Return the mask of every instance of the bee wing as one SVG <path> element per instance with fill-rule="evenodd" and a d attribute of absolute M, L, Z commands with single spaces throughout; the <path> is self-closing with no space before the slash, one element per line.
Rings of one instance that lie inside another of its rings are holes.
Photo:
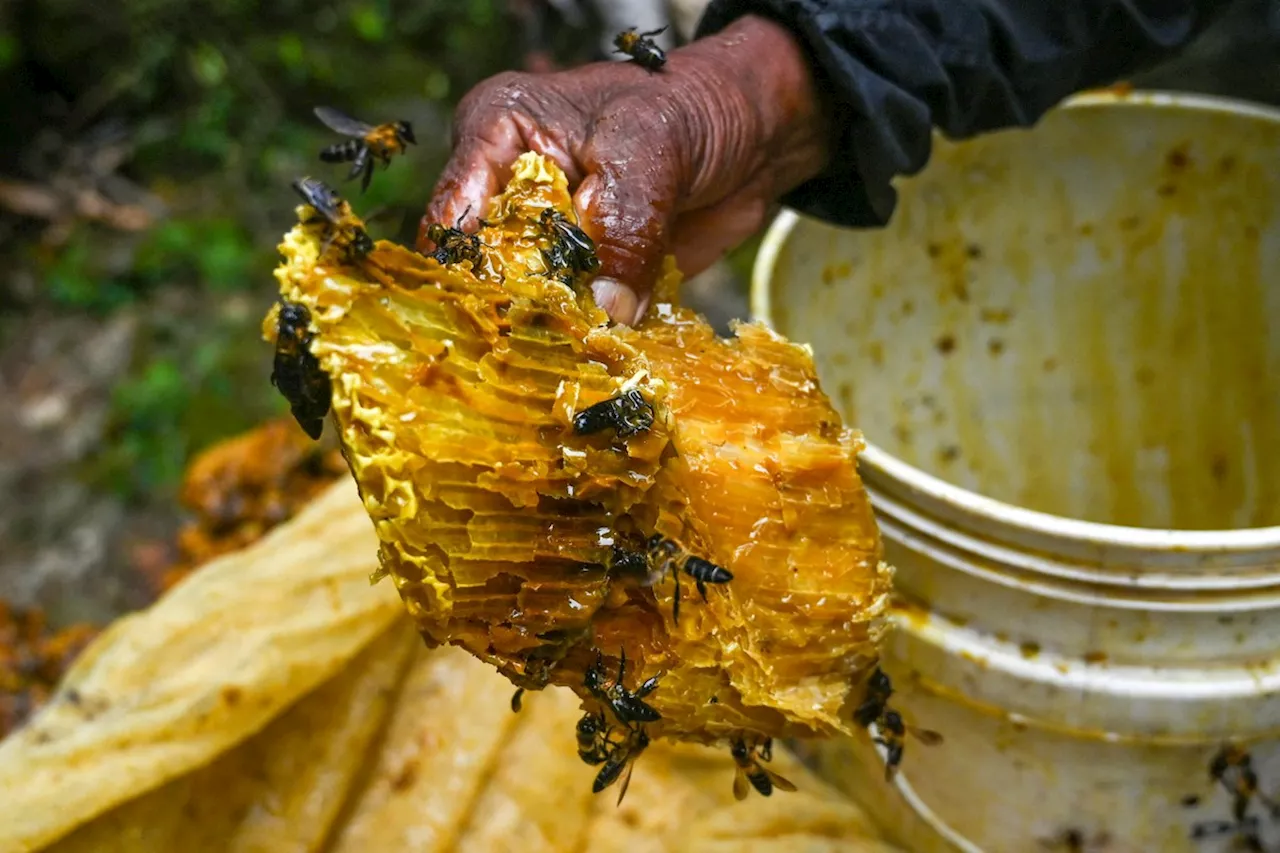
<path fill-rule="evenodd" d="M 943 743 L 943 736 L 938 732 L 926 729 L 908 727 L 908 731 L 922 744 L 931 746 Z"/>
<path fill-rule="evenodd" d="M 627 792 L 634 764 L 634 760 L 628 760 L 624 769 L 620 782 L 620 789 L 618 799 L 616 805 L 620 806 Z"/>
<path fill-rule="evenodd" d="M 340 199 L 334 191 L 322 182 L 307 176 L 294 182 L 292 186 L 302 199 L 324 217 L 331 221 L 335 221 L 339 214 Z"/>
<path fill-rule="evenodd" d="M 735 798 L 739 801 L 743 801 L 748 797 L 750 789 L 750 785 L 746 775 L 741 769 L 736 769 L 733 785 L 733 790 Z"/>
<path fill-rule="evenodd" d="M 314 113 L 319 120 L 332 130 L 343 135 L 354 137 L 363 137 L 374 129 L 371 125 L 358 120 L 334 108 L 323 106 L 314 107 Z"/>
<path fill-rule="evenodd" d="M 797 790 L 796 786 L 786 778 L 770 770 L 765 769 L 766 774 L 768 775 L 775 788 L 784 791 L 793 792 Z"/>

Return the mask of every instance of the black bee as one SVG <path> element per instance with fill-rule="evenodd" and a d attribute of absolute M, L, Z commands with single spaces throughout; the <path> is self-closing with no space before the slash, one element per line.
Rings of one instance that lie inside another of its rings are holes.
<path fill-rule="evenodd" d="M 623 546 L 615 545 L 612 551 L 609 567 L 622 574 L 634 575 L 647 573 L 649 568 L 649 562 L 647 554 L 642 551 L 631 550 Z"/>
<path fill-rule="evenodd" d="M 673 603 L 673 620 L 678 621 L 681 596 L 679 573 L 683 572 L 693 578 L 701 598 L 706 602 L 706 584 L 727 584 L 734 576 L 726 569 L 705 559 L 689 554 L 678 543 L 654 533 L 648 540 L 646 546 L 650 565 L 662 574 L 669 574 L 675 583 Z"/>
<path fill-rule="evenodd" d="M 1260 823 L 1257 816 L 1249 816 L 1241 821 L 1205 821 L 1192 826 L 1190 836 L 1192 840 L 1200 841 L 1216 836 L 1233 835 L 1234 849 L 1250 853 L 1267 853 L 1261 839 Z"/>
<path fill-rule="evenodd" d="M 573 428 L 576 435 L 588 435 L 612 428 L 619 438 L 626 438 L 651 429 L 655 416 L 654 409 L 639 390 L 633 388 L 617 396 L 595 404 L 577 413 L 573 419 Z"/>
<path fill-rule="evenodd" d="M 541 223 L 552 238 L 552 249 L 548 252 L 544 252 L 544 259 L 553 258 L 547 265 L 552 272 L 567 272 L 572 275 L 583 273 L 589 274 L 595 272 L 600 266 L 594 242 L 581 228 L 570 222 L 561 212 L 549 207 L 544 209 L 541 215 Z"/>
<path fill-rule="evenodd" d="M 936 745 L 944 741 L 940 734 L 931 730 L 907 726 L 898 712 L 887 707 L 888 701 L 894 691 L 889 677 L 877 666 L 867 683 L 864 701 L 854 712 L 854 719 L 860 725 L 866 727 L 876 725 L 877 731 L 872 741 L 885 747 L 887 752 L 885 774 L 886 781 L 891 781 L 901 763 L 905 749 L 905 735 L 909 732 L 924 745 Z"/>
<path fill-rule="evenodd" d="M 597 649 L 596 662 L 584 673 L 584 687 L 599 701 L 610 709 L 618 721 L 625 725 L 634 723 L 657 722 L 662 715 L 642 700 L 656 688 L 660 676 L 653 676 L 633 692 L 625 688 L 625 648 L 620 653 L 620 659 L 617 678 L 611 682 L 605 682 L 603 656 Z"/>
<path fill-rule="evenodd" d="M 940 744 L 943 739 L 939 733 L 929 730 L 906 726 L 900 714 L 893 710 L 887 710 L 878 722 L 879 735 L 873 740 L 887 749 L 885 780 L 891 782 L 901 763 L 905 747 L 905 735 L 909 732 L 923 744 L 930 746 Z"/>
<path fill-rule="evenodd" d="M 1086 853 L 1090 850 L 1102 850 L 1109 846 L 1111 837 L 1105 832 L 1099 832 L 1087 837 L 1081 829 L 1069 828 L 1050 838 L 1039 839 L 1039 845 L 1042 849 L 1060 851 L 1064 853 Z"/>
<path fill-rule="evenodd" d="M 886 709 L 887 704 L 894 691 L 889 678 L 878 665 L 872 673 L 868 681 L 863 703 L 854 711 L 854 720 L 859 726 L 868 727 L 882 716 Z"/>
<path fill-rule="evenodd" d="M 775 788 L 784 791 L 793 791 L 797 790 L 795 785 L 780 775 L 761 766 L 758 760 L 770 761 L 772 757 L 771 739 L 767 739 L 758 747 L 749 746 L 743 738 L 736 738 L 731 741 L 731 752 L 735 765 L 735 776 L 733 786 L 734 796 L 739 800 L 746 799 L 752 787 L 763 796 L 770 796 Z"/>
<path fill-rule="evenodd" d="M 682 570 L 695 580 L 695 584 L 703 600 L 706 601 L 706 584 L 725 584 L 732 580 L 733 576 L 728 570 L 700 557 L 690 555 L 683 561 Z"/>
<path fill-rule="evenodd" d="M 411 124 L 405 121 L 396 121 L 373 126 L 349 116 L 333 108 L 321 106 L 314 109 L 315 115 L 328 127 L 337 133 L 354 138 L 327 147 L 320 152 L 320 160 L 331 163 L 354 162 L 347 180 L 353 179 L 363 173 L 361 192 L 368 189 L 377 159 L 389 167 L 392 155 L 406 151 L 409 144 L 417 144 Z"/>
<path fill-rule="evenodd" d="M 525 688 L 518 688 L 513 695 L 510 702 L 512 712 L 516 713 L 520 712 L 522 705 L 522 697 L 525 691 Z"/>
<path fill-rule="evenodd" d="M 1233 799 L 1233 817 L 1238 821 L 1243 820 L 1251 803 L 1256 799 L 1268 808 L 1274 816 L 1280 816 L 1280 806 L 1260 791 L 1257 775 L 1252 762 L 1252 757 L 1248 751 L 1236 744 L 1227 744 L 1221 748 L 1211 761 L 1209 772 L 1211 779 L 1221 785 Z"/>
<path fill-rule="evenodd" d="M 1212 781 L 1222 786 L 1232 799 L 1232 821 L 1207 821 L 1192 826 L 1192 839 L 1203 839 L 1214 835 L 1233 834 L 1239 847 L 1251 851 L 1263 851 L 1258 816 L 1247 814 L 1255 799 L 1268 809 L 1272 818 L 1280 817 L 1280 805 L 1260 791 L 1257 775 L 1248 751 L 1236 744 L 1226 744 L 1211 760 L 1209 774 Z"/>
<path fill-rule="evenodd" d="M 617 802 L 620 805 L 627 791 L 634 763 L 649 744 L 649 738 L 642 725 L 624 726 L 625 739 L 619 742 L 612 742 L 608 748 L 607 757 L 593 783 L 593 793 L 599 793 L 621 779 L 621 785 Z"/>
<path fill-rule="evenodd" d="M 550 248 L 541 252 L 546 271 L 546 276 L 569 286 L 573 285 L 576 274 L 571 259 L 562 245 L 555 243 Z"/>
<path fill-rule="evenodd" d="M 322 370 L 317 359 L 309 349 L 313 337 L 309 330 L 310 314 L 305 305 L 283 301 L 278 314 L 277 335 L 274 362 L 270 380 L 290 404 L 292 414 L 307 435 L 317 441 L 322 433 L 324 419 L 331 405 L 331 384 L 329 376 Z"/>
<path fill-rule="evenodd" d="M 611 744 L 609 740 L 610 729 L 607 724 L 604 711 L 594 713 L 588 712 L 577 722 L 576 733 L 578 754 L 583 762 L 594 766 L 604 763 L 608 757 Z"/>
<path fill-rule="evenodd" d="M 659 29 L 641 33 L 637 33 L 634 27 L 620 33 L 614 38 L 615 52 L 628 55 L 634 63 L 650 71 L 659 71 L 666 64 L 667 58 L 665 53 L 651 38 L 664 32 L 668 28 L 665 26 Z"/>
<path fill-rule="evenodd" d="M 321 181 L 309 177 L 305 177 L 293 182 L 292 186 L 299 195 L 326 222 L 328 233 L 320 252 L 322 256 L 334 242 L 341 240 L 348 255 L 356 261 L 365 257 L 374 249 L 374 242 L 352 213 L 349 205 L 337 192 Z M 310 224 L 313 220 L 309 220 L 304 224 Z"/>
<path fill-rule="evenodd" d="M 470 211 L 470 207 L 462 215 L 453 228 L 436 223 L 429 223 L 423 232 L 427 239 L 437 246 L 436 250 L 429 255 L 442 265 L 457 263 L 466 260 L 472 263 L 473 268 L 479 265 L 482 259 L 481 244 L 478 235 L 468 234 L 457 227 Z"/>

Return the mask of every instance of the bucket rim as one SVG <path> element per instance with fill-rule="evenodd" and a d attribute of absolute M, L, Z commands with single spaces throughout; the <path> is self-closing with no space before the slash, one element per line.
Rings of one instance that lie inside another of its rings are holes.
<path fill-rule="evenodd" d="M 951 483 L 895 457 L 863 434 L 864 447 L 859 455 L 859 465 L 872 475 L 863 479 L 883 480 L 892 492 L 908 491 L 927 504 L 946 508 L 970 524 L 990 528 L 1019 529 L 1029 535 L 1086 545 L 1221 555 L 1280 549 L 1280 525 L 1237 529 L 1176 529 L 1132 526 L 1087 521 L 1018 506 Z M 1054 111 L 1096 108 L 1145 109 L 1152 108 L 1223 114 L 1280 124 L 1280 108 L 1236 98 L 1158 90 L 1098 90 L 1075 95 L 1061 103 Z M 793 232 L 806 218 L 790 208 L 783 208 L 765 232 L 752 269 L 749 303 L 752 319 L 774 329 L 772 275 Z"/>

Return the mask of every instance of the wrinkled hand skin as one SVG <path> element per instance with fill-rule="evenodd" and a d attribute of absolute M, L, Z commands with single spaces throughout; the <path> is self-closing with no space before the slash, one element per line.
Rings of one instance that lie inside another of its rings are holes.
<path fill-rule="evenodd" d="M 424 231 L 430 222 L 454 223 L 470 207 L 462 228 L 474 232 L 487 202 L 509 180 L 509 164 L 529 149 L 553 159 L 567 174 L 582 227 L 597 241 L 601 269 L 592 286 L 598 303 L 617 322 L 633 324 L 643 316 L 663 255 L 674 253 L 684 275 L 695 275 L 760 228 L 777 197 L 820 172 L 826 160 L 826 130 L 804 54 L 785 28 L 762 18 L 749 15 L 718 34 L 670 52 L 666 68 L 653 74 L 632 63 L 599 63 L 552 74 L 505 73 L 473 88 L 459 105 L 454 122 L 454 152 L 441 177 L 419 232 L 418 249 L 431 248 Z"/>

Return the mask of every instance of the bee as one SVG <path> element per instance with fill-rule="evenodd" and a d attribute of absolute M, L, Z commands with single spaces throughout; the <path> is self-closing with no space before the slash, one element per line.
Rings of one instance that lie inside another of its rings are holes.
<path fill-rule="evenodd" d="M 1242 850 L 1263 851 L 1258 817 L 1249 815 L 1248 811 L 1255 800 L 1268 809 L 1272 818 L 1280 817 L 1280 805 L 1260 791 L 1256 772 L 1249 752 L 1237 744 L 1225 744 L 1211 760 L 1209 774 L 1212 781 L 1222 786 L 1232 799 L 1232 821 L 1208 821 L 1193 825 L 1191 835 L 1192 839 L 1200 839 L 1232 832 Z"/>
<path fill-rule="evenodd" d="M 1232 816 L 1238 821 L 1242 821 L 1252 802 L 1256 799 L 1269 809 L 1273 816 L 1280 816 L 1280 806 L 1260 791 L 1256 772 L 1253 766 L 1252 757 L 1248 751 L 1236 744 L 1227 744 L 1221 748 L 1211 761 L 1209 772 L 1211 779 L 1222 786 L 1233 799 Z"/>
<path fill-rule="evenodd" d="M 1047 850 L 1061 851 L 1061 853 L 1086 853 L 1090 850 L 1103 850 L 1110 844 L 1110 835 L 1104 832 L 1095 833 L 1092 837 L 1087 837 L 1083 831 L 1075 828 L 1069 828 L 1050 838 L 1038 839 L 1040 848 Z"/>
<path fill-rule="evenodd" d="M 854 720 L 860 726 L 865 728 L 871 725 L 882 716 L 886 709 L 887 704 L 894 691 L 889 678 L 878 665 L 872 673 L 867 684 L 864 701 L 855 711 Z"/>
<path fill-rule="evenodd" d="M 613 428 L 618 438 L 627 438 L 649 430 L 654 422 L 655 409 L 638 389 L 632 388 L 614 397 L 595 404 L 577 413 L 572 420 L 575 435 L 589 435 Z"/>
<path fill-rule="evenodd" d="M 678 621 L 681 596 L 679 573 L 683 572 L 693 579 L 703 601 L 707 601 L 706 584 L 727 584 L 733 579 L 733 575 L 726 569 L 705 559 L 688 553 L 679 544 L 658 534 L 654 534 L 647 540 L 646 547 L 650 565 L 663 574 L 670 574 L 675 584 L 673 603 L 673 620 Z"/>
<path fill-rule="evenodd" d="M 867 683 L 864 701 L 854 712 L 854 719 L 860 726 L 869 727 L 874 724 L 878 730 L 872 740 L 886 749 L 885 781 L 892 781 L 903 758 L 905 747 L 905 737 L 908 732 L 924 745 L 937 745 L 943 741 L 942 735 L 931 730 L 907 726 L 899 712 L 889 708 L 887 703 L 894 691 L 889 677 L 877 666 Z"/>
<path fill-rule="evenodd" d="M 736 738 L 731 741 L 731 752 L 735 765 L 735 774 L 733 789 L 736 799 L 740 801 L 746 799 L 751 788 L 766 797 L 771 795 L 774 789 L 791 792 L 797 790 L 795 785 L 780 775 L 760 765 L 759 760 L 772 761 L 772 739 L 766 739 L 759 746 L 751 746 L 742 738 Z"/>
<path fill-rule="evenodd" d="M 655 722 L 661 719 L 662 715 L 642 700 L 656 689 L 659 676 L 654 676 L 647 680 L 634 692 L 627 689 L 624 682 L 626 661 L 625 649 L 621 649 L 617 678 L 611 682 L 605 682 L 603 656 L 597 649 L 596 661 L 584 674 L 584 686 L 597 700 L 610 709 L 617 720 L 624 725 L 635 723 Z"/>
<path fill-rule="evenodd" d="M 348 204 L 338 193 L 321 181 L 309 177 L 305 177 L 293 182 L 292 186 L 306 204 L 312 208 L 326 224 L 327 234 L 320 253 L 324 254 L 335 241 L 341 240 L 349 257 L 354 260 L 364 259 L 374 248 L 374 242 L 355 217 Z M 310 224 L 317 220 L 313 218 L 303 224 Z"/>
<path fill-rule="evenodd" d="M 307 435 L 317 441 L 323 432 L 323 420 L 331 406 L 331 384 L 329 376 L 322 370 L 317 359 L 310 351 L 310 345 L 313 337 L 309 329 L 311 319 L 309 311 L 304 305 L 283 301 L 278 314 L 275 356 L 270 380 L 290 404 L 292 414 Z"/>
<path fill-rule="evenodd" d="M 482 261 L 481 244 L 478 235 L 468 234 L 458 227 L 470 211 L 469 206 L 460 217 L 454 227 L 449 227 L 436 223 L 429 223 L 425 229 L 425 237 L 437 246 L 436 250 L 427 256 L 433 258 L 442 265 L 458 263 L 465 260 L 472 263 L 473 269 Z"/>
<path fill-rule="evenodd" d="M 621 782 L 617 804 L 620 805 L 627 791 L 634 763 L 648 746 L 650 741 L 642 725 L 628 725 L 621 728 L 625 736 L 622 741 L 610 741 L 606 758 L 593 783 L 593 793 L 598 794 L 621 779 Z"/>
<path fill-rule="evenodd" d="M 572 262 L 562 245 L 556 243 L 549 249 L 541 252 L 547 276 L 568 286 L 572 286 L 576 275 Z"/>
<path fill-rule="evenodd" d="M 549 269 L 554 273 L 569 274 L 571 278 L 580 273 L 590 274 L 596 271 L 600 265 L 594 241 L 580 228 L 569 221 L 565 215 L 549 206 L 542 211 L 540 222 L 552 240 L 552 249 L 543 253 Z"/>
<path fill-rule="evenodd" d="M 1190 835 L 1191 840 L 1201 841 L 1216 836 L 1233 835 L 1233 849 L 1248 851 L 1248 853 L 1267 853 L 1263 844 L 1258 816 L 1250 816 L 1240 821 L 1206 821 L 1193 825 Z"/>
<path fill-rule="evenodd" d="M 614 39 L 615 53 L 627 54 L 634 63 L 652 72 L 661 70 L 667 60 L 666 54 L 657 44 L 652 41 L 652 37 L 662 34 L 668 27 L 665 26 L 659 29 L 637 34 L 635 26 L 616 35 Z"/>
<path fill-rule="evenodd" d="M 525 691 L 525 688 L 518 688 L 513 695 L 510 701 L 511 709 L 513 713 L 519 713 L 522 707 L 522 697 Z"/>
<path fill-rule="evenodd" d="M 648 573 L 649 561 L 646 552 L 633 550 L 623 546 L 614 545 L 610 559 L 609 568 L 623 574 L 635 575 Z"/>
<path fill-rule="evenodd" d="M 364 173 L 360 191 L 367 191 L 375 166 L 375 159 L 389 167 L 392 155 L 406 151 L 409 144 L 417 144 L 411 125 L 408 121 L 388 122 L 375 127 L 351 117 L 333 108 L 321 106 L 313 110 L 318 119 L 334 132 L 354 138 L 324 148 L 320 153 L 320 160 L 330 163 L 352 162 L 353 166 L 348 176 L 348 181 Z"/>
<path fill-rule="evenodd" d="M 610 744 L 609 738 L 610 732 L 604 712 L 600 711 L 595 713 L 587 712 L 578 722 L 576 728 L 577 747 L 579 756 L 584 763 L 595 766 L 603 763 L 608 759 Z"/>
<path fill-rule="evenodd" d="M 928 746 L 940 744 L 943 740 L 941 734 L 931 730 L 907 726 L 898 712 L 893 710 L 887 710 L 878 722 L 879 737 L 874 738 L 875 742 L 885 747 L 887 751 L 885 781 L 892 781 L 902 760 L 905 747 L 905 735 L 909 732 L 921 743 Z"/>

